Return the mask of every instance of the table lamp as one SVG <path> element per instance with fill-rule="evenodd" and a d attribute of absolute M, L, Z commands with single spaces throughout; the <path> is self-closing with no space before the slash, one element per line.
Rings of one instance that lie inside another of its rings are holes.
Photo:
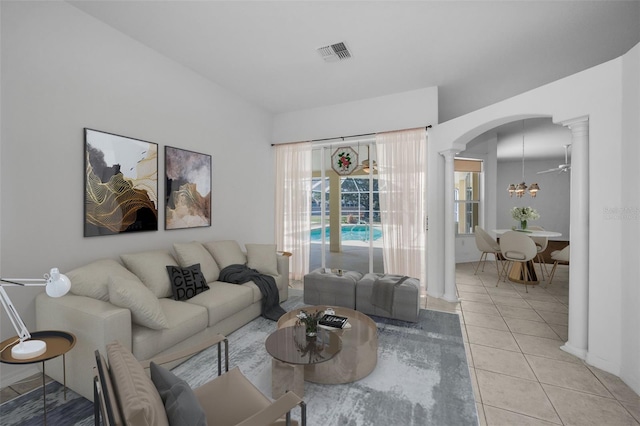
<path fill-rule="evenodd" d="M 0 300 L 10 319 L 19 337 L 20 343 L 12 347 L 11 353 L 13 358 L 18 359 L 27 359 L 34 358 L 46 352 L 46 342 L 38 340 L 30 340 L 31 336 L 26 326 L 19 315 L 2 285 L 0 285 Z M 60 297 L 64 295 L 69 291 L 71 283 L 67 276 L 59 272 L 58 268 L 52 268 L 49 274 L 45 274 L 43 279 L 0 278 L 0 281 L 19 286 L 46 286 L 46 292 L 49 297 Z"/>

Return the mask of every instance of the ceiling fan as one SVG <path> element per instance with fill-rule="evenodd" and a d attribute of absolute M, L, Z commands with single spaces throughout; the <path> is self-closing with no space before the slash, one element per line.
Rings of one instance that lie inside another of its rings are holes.
<path fill-rule="evenodd" d="M 546 170 L 537 172 L 537 174 L 543 174 L 553 172 L 558 172 L 558 174 L 563 173 L 569 172 L 571 168 L 571 164 L 568 161 L 568 150 L 571 145 L 567 144 L 568 145 L 564 145 L 565 153 L 565 160 L 563 164 L 561 164 L 556 168 Z"/>

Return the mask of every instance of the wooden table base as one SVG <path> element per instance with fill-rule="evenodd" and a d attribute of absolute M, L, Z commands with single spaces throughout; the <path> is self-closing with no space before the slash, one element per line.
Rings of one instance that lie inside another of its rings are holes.
<path fill-rule="evenodd" d="M 533 261 L 527 261 L 526 264 L 526 275 L 525 272 L 524 262 L 514 262 L 509 272 L 508 277 L 510 281 L 522 284 L 529 285 L 535 285 L 539 284 Z"/>

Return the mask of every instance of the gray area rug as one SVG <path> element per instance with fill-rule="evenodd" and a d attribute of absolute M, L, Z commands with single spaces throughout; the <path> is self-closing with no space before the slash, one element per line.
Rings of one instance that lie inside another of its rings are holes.
<path fill-rule="evenodd" d="M 305 383 L 305 399 L 309 425 L 387 426 L 396 425 L 478 425 L 478 418 L 458 315 L 428 310 L 421 310 L 419 322 L 415 324 L 372 316 L 378 326 L 379 351 L 377 367 L 369 376 L 356 382 L 342 385 L 325 385 Z M 264 349 L 264 341 L 276 327 L 274 322 L 259 318 L 228 336 L 230 352 L 230 367 L 237 366 L 266 395 L 271 396 L 271 358 Z M 37 390 L 0 406 L 0 416 L 3 425 L 42 424 L 42 392 Z M 217 348 L 213 347 L 172 370 L 194 388 L 217 376 Z M 54 422 L 53 413 L 48 411 L 48 424 L 93 424 L 92 406 L 89 401 L 72 393 L 72 397 L 58 403 Z M 292 290 L 283 308 L 290 310 L 303 305 L 301 291 Z M 48 402 L 62 400 L 60 386 L 49 393 Z M 293 411 L 293 418 L 299 418 L 299 408 Z"/>

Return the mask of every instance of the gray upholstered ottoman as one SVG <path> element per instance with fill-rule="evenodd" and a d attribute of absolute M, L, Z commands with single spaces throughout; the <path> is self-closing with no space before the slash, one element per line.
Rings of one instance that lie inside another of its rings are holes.
<path fill-rule="evenodd" d="M 319 268 L 304 276 L 304 294 L 303 292 L 304 303 L 311 305 L 319 305 L 340 306 L 355 309 L 356 284 L 362 277 L 361 272 L 351 271 L 343 271 L 342 275 L 338 275 L 337 273 L 325 272 L 323 268 Z"/>
<path fill-rule="evenodd" d="M 387 278 L 392 279 L 396 282 L 402 279 L 404 276 L 397 275 L 369 273 L 363 276 L 361 280 L 357 283 L 356 292 L 356 310 L 367 314 L 413 322 L 417 322 L 420 308 L 419 305 L 419 280 L 415 278 L 409 278 L 403 281 L 400 285 L 396 286 L 393 292 L 393 298 L 390 312 L 372 304 L 373 284 L 380 278 Z"/>

